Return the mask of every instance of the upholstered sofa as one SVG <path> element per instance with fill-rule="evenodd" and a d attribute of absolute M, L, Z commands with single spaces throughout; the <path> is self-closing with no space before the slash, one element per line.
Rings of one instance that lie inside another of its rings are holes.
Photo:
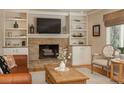
<path fill-rule="evenodd" d="M 15 63 L 16 61 L 17 66 L 11 69 L 11 73 L 9 74 L 0 74 L 0 84 L 31 84 L 32 83 L 32 79 L 30 74 L 28 70 L 27 63 L 27 56 L 25 55 L 14 55 Z"/>

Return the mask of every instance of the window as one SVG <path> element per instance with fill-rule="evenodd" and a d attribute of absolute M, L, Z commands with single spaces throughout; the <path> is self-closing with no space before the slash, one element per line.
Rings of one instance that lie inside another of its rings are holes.
<path fill-rule="evenodd" d="M 114 48 L 123 47 L 124 47 L 124 24 L 120 25 L 118 25 L 107 27 L 106 31 L 107 29 L 106 36 L 106 42 L 107 44 L 111 44 Z"/>

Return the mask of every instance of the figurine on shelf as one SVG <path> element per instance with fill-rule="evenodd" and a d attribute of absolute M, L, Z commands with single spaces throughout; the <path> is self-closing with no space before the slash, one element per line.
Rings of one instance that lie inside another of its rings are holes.
<path fill-rule="evenodd" d="M 79 44 L 84 44 L 84 42 L 83 41 L 79 41 Z"/>
<path fill-rule="evenodd" d="M 13 26 L 14 28 L 18 28 L 19 27 L 17 22 L 16 20 Z"/>
<path fill-rule="evenodd" d="M 22 46 L 25 46 L 26 45 L 26 41 L 22 41 Z"/>
<path fill-rule="evenodd" d="M 33 24 L 31 24 L 30 29 L 30 33 L 34 33 L 34 28 Z"/>
<path fill-rule="evenodd" d="M 82 33 L 79 33 L 79 37 L 83 37 Z"/>

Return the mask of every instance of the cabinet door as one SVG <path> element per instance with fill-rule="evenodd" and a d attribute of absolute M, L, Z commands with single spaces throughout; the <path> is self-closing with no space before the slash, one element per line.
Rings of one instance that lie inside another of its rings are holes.
<path fill-rule="evenodd" d="M 80 60 L 79 58 L 80 48 L 79 47 L 72 47 L 72 65 L 79 65 L 80 63 L 79 64 Z"/>
<path fill-rule="evenodd" d="M 91 64 L 91 50 L 90 46 L 73 46 L 72 53 L 72 65 L 82 65 Z"/>
<path fill-rule="evenodd" d="M 81 47 L 80 48 L 80 49 L 79 60 L 80 58 L 79 63 L 83 65 L 90 64 L 91 64 L 91 47 L 89 46 L 83 46 Z"/>
<path fill-rule="evenodd" d="M 0 48 L 0 56 L 4 55 L 3 54 L 3 50 L 4 49 Z"/>
<path fill-rule="evenodd" d="M 4 55 L 28 55 L 28 48 L 4 48 Z"/>
<path fill-rule="evenodd" d="M 3 50 L 4 55 L 13 55 L 14 52 L 13 48 L 4 48 L 4 52 Z"/>
<path fill-rule="evenodd" d="M 28 48 L 16 48 L 16 54 L 19 55 L 28 55 Z"/>

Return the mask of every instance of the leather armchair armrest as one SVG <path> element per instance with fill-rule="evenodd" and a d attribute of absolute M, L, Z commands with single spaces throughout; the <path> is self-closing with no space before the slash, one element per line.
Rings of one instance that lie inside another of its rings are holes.
<path fill-rule="evenodd" d="M 32 82 L 31 74 L 29 73 L 18 73 L 14 74 L 1 74 L 0 77 L 0 84 L 31 84 Z"/>

